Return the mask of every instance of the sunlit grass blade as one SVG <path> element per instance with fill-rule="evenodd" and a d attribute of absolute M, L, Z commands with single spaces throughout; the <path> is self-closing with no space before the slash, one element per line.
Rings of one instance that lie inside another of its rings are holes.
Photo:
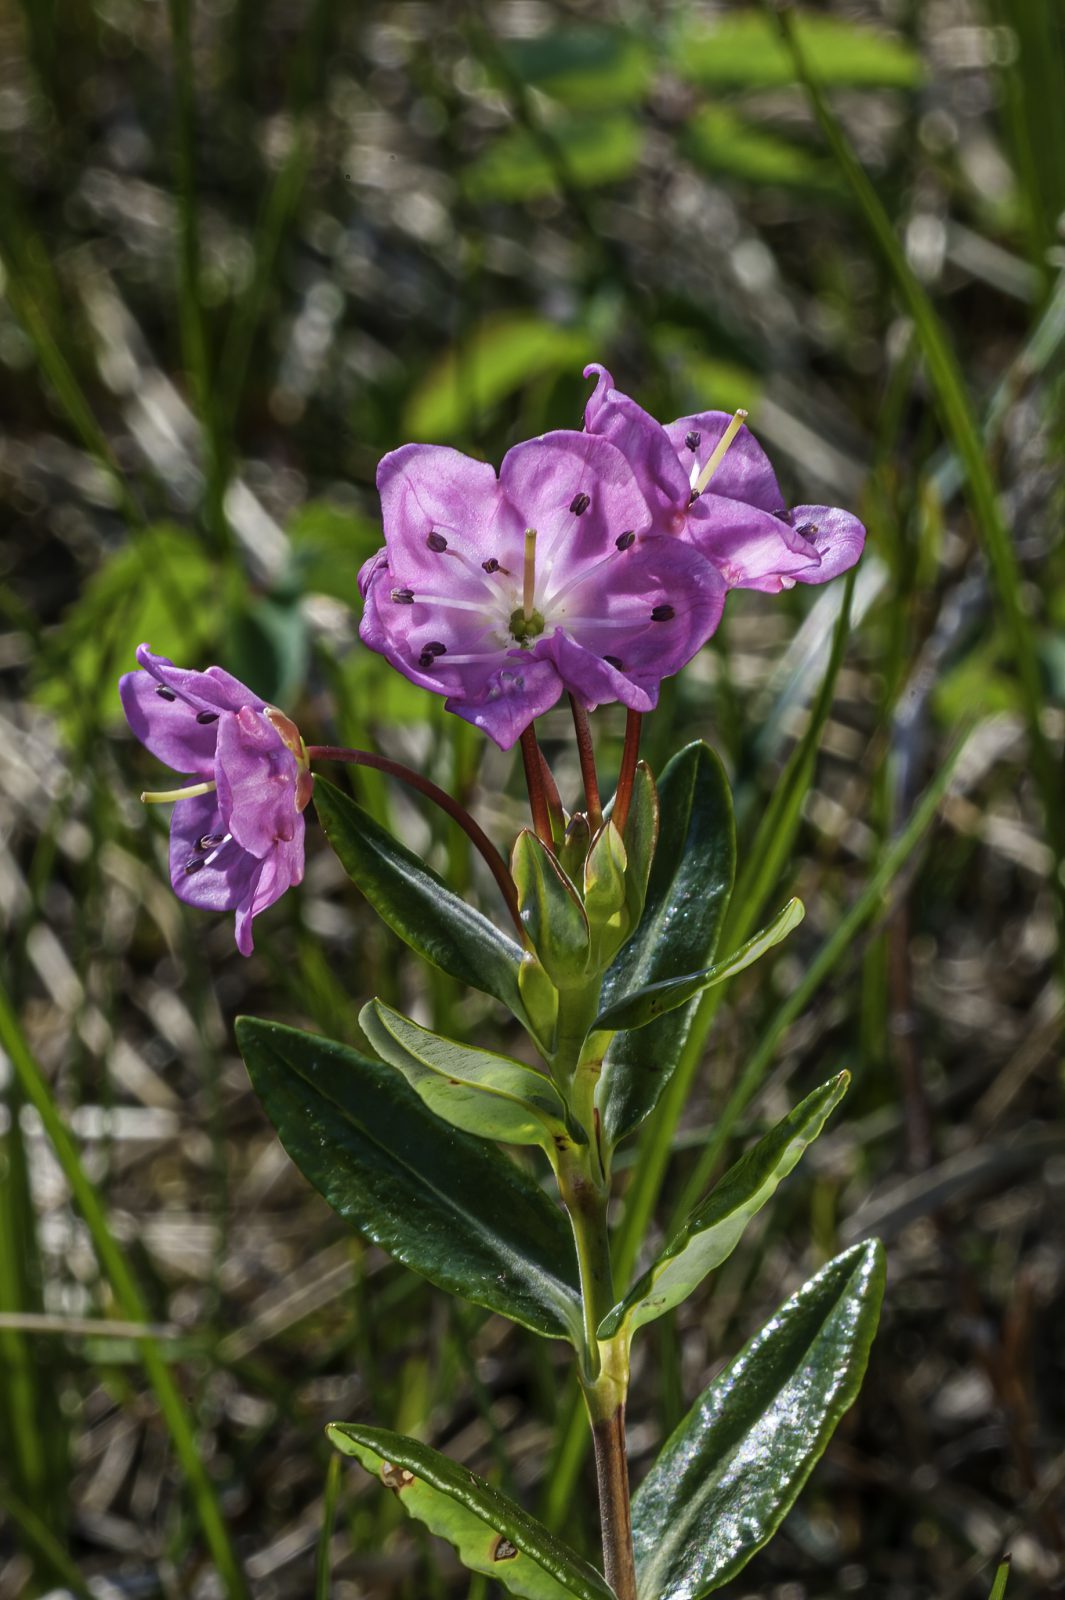
<path fill-rule="evenodd" d="M 88 1226 L 96 1256 L 123 1316 L 132 1322 L 148 1323 L 147 1311 L 132 1272 L 109 1227 L 103 1201 L 87 1175 L 42 1074 L 26 1042 L 6 990 L 0 987 L 0 1045 L 8 1057 L 24 1095 L 37 1111 L 76 1204 Z M 151 1384 L 192 1499 L 204 1537 L 229 1600 L 248 1600 L 248 1591 L 224 1523 L 216 1493 L 199 1454 L 192 1422 L 170 1370 L 154 1338 L 144 1338 L 138 1346 L 144 1367 Z"/>
<path fill-rule="evenodd" d="M 1011 1567 L 1011 1559 L 1008 1555 L 998 1564 L 992 1588 L 988 1600 L 1004 1600 Z"/>
<path fill-rule="evenodd" d="M 1033 772 L 1041 794 L 1046 832 L 1055 860 L 1053 879 L 1059 922 L 1065 922 L 1065 881 L 1061 870 L 1065 857 L 1065 813 L 1060 804 L 1060 776 L 1040 720 L 1043 692 L 1033 630 L 1021 599 L 1021 577 L 982 439 L 956 355 L 929 298 L 910 265 L 876 189 L 860 163 L 811 70 L 797 32 L 793 6 L 773 10 L 824 136 L 854 195 L 865 222 L 913 322 L 940 415 L 965 471 L 965 488 L 974 522 L 982 539 L 1015 665 L 1029 734 Z"/>

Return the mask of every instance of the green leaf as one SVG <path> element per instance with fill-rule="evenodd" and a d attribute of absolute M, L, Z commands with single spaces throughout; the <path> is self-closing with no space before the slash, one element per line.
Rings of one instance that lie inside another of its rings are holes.
<path fill-rule="evenodd" d="M 839 1255 L 795 1294 L 712 1383 L 667 1442 L 632 1503 L 639 1600 L 698 1600 L 731 1579 L 774 1533 L 790 1509 L 839 1420 L 857 1396 L 877 1324 L 884 1283 L 883 1251 L 878 1241 L 872 1239 Z"/>
<path fill-rule="evenodd" d="M 486 317 L 467 337 L 436 360 L 407 403 L 403 432 L 413 438 L 430 442 L 457 438 L 494 406 L 538 379 L 581 366 L 594 358 L 590 338 L 581 331 L 559 326 L 533 314 Z"/>
<path fill-rule="evenodd" d="M 795 81 L 794 66 L 769 17 L 755 10 L 730 12 L 709 29 L 696 23 L 684 24 L 674 35 L 669 53 L 674 69 L 686 79 L 715 88 L 726 85 L 750 89 L 790 85 Z M 925 73 L 919 53 L 899 37 L 831 17 L 805 14 L 796 17 L 797 30 L 816 75 L 825 83 L 911 89 L 920 83 Z"/>
<path fill-rule="evenodd" d="M 571 25 L 562 30 L 532 38 L 507 41 L 503 48 L 511 71 L 524 85 L 533 86 L 556 100 L 584 111 L 634 103 L 643 99 L 651 83 L 651 64 L 646 46 L 631 33 L 616 27 Z"/>
<path fill-rule="evenodd" d="M 184 529 L 160 524 L 140 532 L 106 559 L 65 614 L 34 671 L 36 701 L 56 714 L 67 727 L 83 723 L 88 715 L 115 725 L 122 721 L 117 675 L 135 668 L 134 650 L 141 642 L 150 642 L 155 651 L 186 665 L 196 664 L 205 645 L 217 635 L 223 598 L 218 569 L 199 539 Z"/>
<path fill-rule="evenodd" d="M 1011 1558 L 1008 1554 L 998 1565 L 990 1594 L 988 1600 L 1004 1600 L 1010 1572 Z"/>
<path fill-rule="evenodd" d="M 583 1600 L 613 1600 L 613 1592 L 599 1573 L 513 1500 L 465 1468 L 426 1445 L 388 1430 L 335 1422 L 325 1431 L 338 1450 L 359 1460 L 363 1467 L 392 1489 L 408 1514 L 425 1524 L 431 1532 L 451 1541 L 466 1568 L 490 1577 L 526 1600 L 566 1600 L 573 1595 Z"/>
<path fill-rule="evenodd" d="M 627 858 L 626 881 L 626 900 L 631 928 L 638 926 L 645 905 L 648 883 L 659 830 L 659 807 L 657 791 L 653 777 L 647 764 L 639 761 L 636 770 L 628 815 L 623 834 Z"/>
<path fill-rule="evenodd" d="M 628 937 L 634 922 L 630 915 L 627 882 L 628 862 L 626 849 L 620 832 L 611 820 L 607 820 L 594 838 L 584 866 L 583 897 L 591 935 L 593 970 L 602 971 Z"/>
<path fill-rule="evenodd" d="M 454 977 L 501 1000 L 520 1019 L 525 1018 L 516 980 L 522 952 L 519 945 L 451 891 L 429 866 L 373 820 L 365 810 L 321 776 L 315 776 L 314 800 L 318 817 L 346 872 L 385 922 L 416 952 Z"/>
<path fill-rule="evenodd" d="M 605 1008 L 649 984 L 690 974 L 712 960 L 733 883 L 735 868 L 735 842 L 730 791 L 719 761 L 707 745 L 694 742 L 671 759 L 658 780 L 660 826 L 643 915 L 637 929 L 606 974 L 602 997 Z M 599 1095 L 604 1135 L 613 1144 L 630 1133 L 654 1107 L 675 1066 L 695 1009 L 691 1003 L 639 1030 L 617 1034 L 607 1047 Z"/>
<path fill-rule="evenodd" d="M 594 1028 L 608 1030 L 637 1029 L 684 1004 L 705 990 L 723 982 L 751 965 L 802 922 L 805 912 L 802 902 L 793 897 L 770 923 L 727 959 L 699 972 L 645 986 L 611 1005 L 600 1013 Z"/>
<path fill-rule="evenodd" d="M 571 1147 L 576 1139 L 567 1124 L 565 1105 L 551 1081 L 542 1073 L 515 1060 L 449 1040 L 427 1030 L 376 999 L 363 1008 L 359 1020 L 364 1033 L 383 1060 L 400 1071 L 427 1107 L 448 1123 L 478 1137 L 516 1145 L 538 1144 L 553 1157 L 558 1149 Z"/>
<path fill-rule="evenodd" d="M 268 703 L 280 706 L 294 703 L 305 681 L 309 659 L 309 636 L 306 620 L 294 594 L 284 599 L 267 596 L 250 598 L 227 612 L 226 638 L 222 664 L 241 681 L 255 685 L 256 692 Z"/>
<path fill-rule="evenodd" d="M 364 1236 L 443 1289 L 498 1312 L 544 1336 L 580 1339 L 580 1306 L 576 1257 L 564 1215 L 519 1167 L 484 1142 L 448 1126 L 430 1112 L 394 1070 L 339 1043 L 267 1021 L 243 1017 L 236 1024 L 238 1042 L 254 1086 L 293 1161 L 339 1215 Z"/>
<path fill-rule="evenodd" d="M 358 593 L 358 575 L 362 565 L 381 545 L 381 533 L 377 523 L 349 508 L 323 499 L 310 501 L 303 505 L 287 525 L 286 531 L 292 547 L 292 573 L 298 593 L 325 593 L 351 606 Z"/>
<path fill-rule="evenodd" d="M 683 152 L 697 165 L 714 174 L 723 174 L 750 183 L 782 186 L 843 195 L 842 187 L 831 163 L 792 140 L 751 122 L 728 106 L 716 105 L 701 109 L 687 123 L 680 142 Z"/>
<path fill-rule="evenodd" d="M 501 135 L 479 158 L 467 166 L 464 173 L 466 191 L 474 202 L 500 200 L 524 203 L 551 194 L 565 187 L 591 188 L 622 181 L 632 174 L 642 154 L 643 134 L 637 122 L 628 116 L 618 114 L 593 117 L 569 117 L 550 124 L 543 133 L 549 147 L 523 127 L 513 127 Z"/>
<path fill-rule="evenodd" d="M 793 1169 L 810 1143 L 819 1135 L 827 1118 L 846 1091 L 850 1075 L 844 1072 L 813 1092 L 730 1168 L 704 1201 L 688 1217 L 649 1270 L 603 1320 L 598 1330 L 599 1338 L 612 1338 L 623 1326 L 629 1335 L 683 1301 L 696 1286 L 731 1254 L 751 1219 L 769 1200 L 784 1177 Z"/>
<path fill-rule="evenodd" d="M 528 828 L 519 833 L 512 852 L 511 870 L 517 890 L 519 911 L 527 936 L 544 969 L 559 988 L 582 984 L 588 963 L 590 938 L 588 918 L 577 891 L 541 840 Z"/>

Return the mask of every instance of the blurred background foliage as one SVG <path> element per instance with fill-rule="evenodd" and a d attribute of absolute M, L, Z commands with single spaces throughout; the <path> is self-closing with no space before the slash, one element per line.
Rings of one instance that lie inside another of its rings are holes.
<path fill-rule="evenodd" d="M 849 1241 L 878 1230 L 889 1245 L 888 1305 L 865 1391 L 780 1536 L 726 1592 L 791 1600 L 861 1592 L 891 1600 L 986 1597 L 996 1556 L 1010 1548 L 1016 1600 L 1062 1588 L 1065 1389 L 1060 905 L 1065 659 L 1062 521 L 1065 153 L 1065 17 L 1054 0 L 845 0 L 801 10 L 794 44 L 830 107 L 827 135 L 773 15 L 757 6 L 641 0 L 8 0 L 0 10 L 0 902 L 4 918 L 0 1148 L 0 1595 L 236 1596 L 238 1562 L 255 1597 L 486 1597 L 352 1465 L 329 1472 L 324 1423 L 354 1417 L 416 1433 L 494 1478 L 588 1548 L 592 1491 L 581 1420 L 555 1349 L 433 1292 L 346 1232 L 287 1163 L 251 1094 L 230 1033 L 237 1011 L 279 1016 L 358 1042 L 357 1009 L 375 992 L 442 1028 L 513 1048 L 496 1008 L 406 960 L 312 835 L 306 884 L 258 922 L 255 958 L 237 957 L 228 928 L 173 899 L 164 869 L 166 821 L 135 798 L 159 770 L 123 731 L 114 681 L 142 639 L 188 666 L 219 661 L 298 717 L 307 738 L 382 748 L 462 795 L 502 844 L 524 820 L 514 764 L 357 645 L 356 571 L 378 542 L 375 462 L 409 437 L 442 441 L 496 460 L 519 437 L 580 422 L 590 358 L 665 420 L 688 409 L 746 406 L 791 499 L 860 509 L 871 537 L 853 587 L 731 597 L 723 628 L 646 724 L 653 765 L 691 736 L 712 741 L 735 781 L 747 907 L 771 909 L 794 889 L 809 907 L 801 932 L 703 1016 L 687 1109 L 667 1104 L 642 1133 L 622 1188 L 629 1215 L 659 1230 L 787 1102 L 846 1065 L 856 1079 L 842 1115 L 705 1292 L 658 1326 L 638 1353 L 629 1431 L 636 1478 L 692 1397 L 804 1275 Z M 358 796 L 485 908 L 497 909 L 460 837 L 373 774 L 359 775 Z M 552 713 L 541 732 L 570 799 L 578 785 L 566 717 Z M 595 717 L 607 778 L 618 757 L 619 722 L 609 707 Z"/>

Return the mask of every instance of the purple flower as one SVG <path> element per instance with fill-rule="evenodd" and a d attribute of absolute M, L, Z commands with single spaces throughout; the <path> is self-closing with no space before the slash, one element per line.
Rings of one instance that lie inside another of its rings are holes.
<path fill-rule="evenodd" d="M 861 556 L 866 530 L 854 515 L 840 509 L 806 505 L 787 509 L 768 458 L 740 419 L 716 410 L 684 417 L 664 427 L 628 396 L 615 389 L 609 371 L 595 363 L 584 370 L 598 379 L 585 411 L 587 432 L 615 443 L 633 467 L 652 512 L 652 532 L 680 536 L 712 561 L 730 588 L 745 587 L 775 593 L 796 583 L 821 584 L 849 569 Z"/>
<path fill-rule="evenodd" d="M 720 619 L 726 588 L 713 566 L 680 541 L 649 536 L 650 514 L 632 469 L 615 445 L 586 433 L 559 431 L 518 445 L 505 456 L 498 479 L 492 467 L 446 447 L 409 444 L 383 459 L 377 477 L 383 508 L 385 548 L 365 564 L 359 579 L 366 606 L 359 635 L 416 684 L 447 696 L 447 708 L 480 727 L 505 750 L 567 689 L 587 708 L 614 700 L 640 712 L 655 706 L 659 681 L 684 666 L 713 632 Z"/>
<path fill-rule="evenodd" d="M 177 668 L 142 644 L 135 654 L 143 670 L 125 674 L 119 682 L 123 708 L 134 734 L 161 762 L 200 780 L 178 790 L 141 795 L 144 801 L 174 801 L 170 839 L 170 869 L 173 888 L 182 900 L 207 910 L 235 912 L 236 944 L 245 956 L 253 951 L 252 919 L 302 878 L 304 861 L 304 811 L 313 787 L 302 739 L 290 720 L 216 665 L 200 672 Z"/>

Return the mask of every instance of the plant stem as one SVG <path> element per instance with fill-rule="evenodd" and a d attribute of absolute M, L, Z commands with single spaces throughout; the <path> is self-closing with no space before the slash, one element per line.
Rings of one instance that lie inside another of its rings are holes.
<path fill-rule="evenodd" d="M 560 841 L 565 831 L 565 816 L 558 789 L 553 773 L 541 748 L 538 747 L 546 802 L 553 830 Z"/>
<path fill-rule="evenodd" d="M 536 736 L 534 724 L 530 724 L 521 734 L 520 741 L 534 830 L 544 845 L 554 853 L 554 846 L 543 769 L 543 760 Z"/>
<path fill-rule="evenodd" d="M 638 759 L 642 714 L 629 709 L 627 713 L 625 738 L 612 818 L 619 831 L 623 833 L 627 819 Z"/>
<path fill-rule="evenodd" d="M 593 743 L 587 711 L 571 693 L 569 697 L 571 707 L 586 803 L 587 816 L 593 835 L 602 825 L 603 817 L 597 776 Z"/>
<path fill-rule="evenodd" d="M 612 1378 L 609 1384 L 586 1394 L 591 1415 L 599 1497 L 605 1577 L 620 1600 L 636 1600 L 636 1580 L 632 1539 L 631 1508 L 626 1447 L 624 1390 L 620 1399 L 616 1395 L 616 1380 Z"/>
<path fill-rule="evenodd" d="M 518 909 L 516 888 L 503 858 L 476 821 L 451 795 L 424 776 L 386 757 L 365 751 L 336 746 L 312 745 L 305 748 L 308 760 L 334 760 L 382 771 L 400 780 L 432 800 L 461 827 L 481 854 L 498 885 L 519 934 L 524 935 Z"/>

